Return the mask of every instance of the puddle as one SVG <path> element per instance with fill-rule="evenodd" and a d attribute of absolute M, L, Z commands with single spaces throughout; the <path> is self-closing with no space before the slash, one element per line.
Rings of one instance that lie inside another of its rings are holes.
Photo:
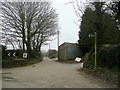
<path fill-rule="evenodd" d="M 14 80 L 14 78 L 5 76 L 1 77 L 4 79 L 2 80 L 9 81 Z"/>
<path fill-rule="evenodd" d="M 40 81 L 38 82 L 45 83 L 50 83 L 45 81 Z"/>
<path fill-rule="evenodd" d="M 4 74 L 13 74 L 9 72 L 3 72 L 5 73 L 1 73 Z"/>
<path fill-rule="evenodd" d="M 66 85 L 63 87 L 68 88 L 73 88 L 71 87 Z"/>

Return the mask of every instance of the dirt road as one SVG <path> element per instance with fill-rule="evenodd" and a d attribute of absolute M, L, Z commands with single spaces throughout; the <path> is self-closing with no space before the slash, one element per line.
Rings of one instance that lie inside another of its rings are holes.
<path fill-rule="evenodd" d="M 98 79 L 96 79 L 88 75 L 83 72 L 78 71 L 79 68 L 80 70 L 80 64 L 66 64 L 60 63 L 50 59 L 46 58 L 43 58 L 45 59 L 41 62 L 37 64 L 23 67 L 7 69 L 3 69 L 3 80 L 2 84 L 3 88 L 107 88 L 112 87 L 112 86 Z"/>

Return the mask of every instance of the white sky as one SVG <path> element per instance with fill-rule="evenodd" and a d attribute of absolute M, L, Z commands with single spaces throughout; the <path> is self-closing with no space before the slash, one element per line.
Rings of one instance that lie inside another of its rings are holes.
<path fill-rule="evenodd" d="M 79 38 L 78 37 L 79 26 L 74 23 L 74 21 L 77 21 L 77 17 L 74 11 L 74 9 L 72 5 L 73 4 L 65 4 L 71 1 L 69 0 L 51 0 L 53 1 L 52 4 L 53 8 L 55 8 L 57 13 L 58 13 L 59 22 L 58 20 L 59 26 L 57 26 L 61 28 L 59 30 L 60 32 L 60 41 L 59 45 L 60 45 L 65 42 L 76 43 Z M 56 49 L 56 51 L 58 47 L 57 46 L 57 39 L 56 39 L 52 41 L 50 41 L 50 49 Z M 49 49 L 49 45 L 45 45 L 47 46 L 43 46 L 42 49 L 43 50 L 47 51 Z"/>

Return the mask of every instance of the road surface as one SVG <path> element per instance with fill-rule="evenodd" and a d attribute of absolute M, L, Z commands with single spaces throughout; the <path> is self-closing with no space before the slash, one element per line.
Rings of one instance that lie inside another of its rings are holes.
<path fill-rule="evenodd" d="M 101 80 L 100 79 L 96 79 L 87 74 L 83 72 L 78 71 L 79 68 L 80 70 L 80 64 L 66 64 L 54 61 L 54 60 L 46 58 L 43 58 L 45 59 L 41 62 L 34 65 L 27 66 L 23 67 L 7 69 L 3 69 L 3 73 L 2 84 L 3 88 L 109 88 L 113 86 L 109 85 Z"/>

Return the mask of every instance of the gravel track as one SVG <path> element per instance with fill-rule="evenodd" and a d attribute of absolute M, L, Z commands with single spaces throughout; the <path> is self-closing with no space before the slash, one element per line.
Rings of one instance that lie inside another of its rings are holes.
<path fill-rule="evenodd" d="M 23 67 L 7 69 L 3 69 L 2 71 L 3 75 L 2 80 L 2 87 L 5 88 L 112 88 L 112 86 L 106 83 L 99 79 L 96 79 L 83 72 L 78 71 L 79 68 L 80 70 L 80 63 L 78 64 L 67 64 L 56 62 L 56 61 L 52 59 L 44 58 L 45 59 L 41 62 L 33 65 Z"/>

